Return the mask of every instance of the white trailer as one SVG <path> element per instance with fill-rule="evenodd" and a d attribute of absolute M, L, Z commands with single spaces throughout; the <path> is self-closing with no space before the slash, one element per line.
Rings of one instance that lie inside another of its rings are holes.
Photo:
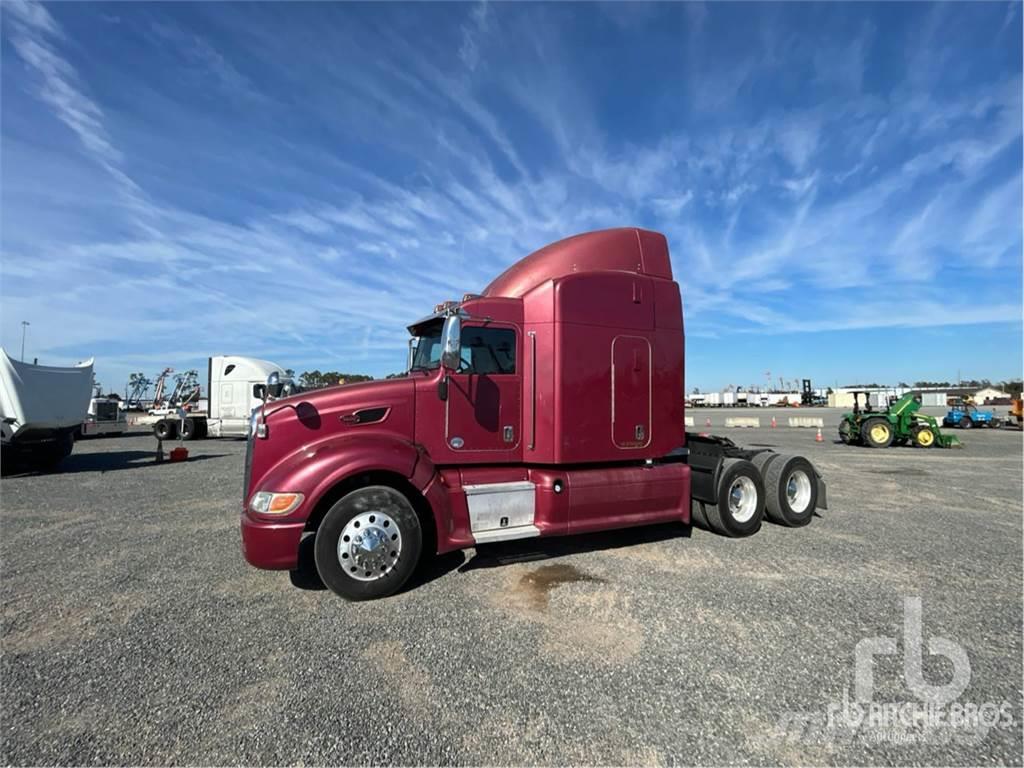
<path fill-rule="evenodd" d="M 184 440 L 206 437 L 247 437 L 252 411 L 262 404 L 267 380 L 271 373 L 276 373 L 283 379 L 285 370 L 271 362 L 240 356 L 213 356 L 208 360 L 208 395 L 205 408 L 185 409 L 183 417 L 176 414 L 164 416 L 153 424 L 154 434 L 161 439 L 173 439 L 180 436 Z"/>
<path fill-rule="evenodd" d="M 5 461 L 19 459 L 38 466 L 53 467 L 72 453 L 75 433 L 80 427 L 92 393 L 93 359 L 70 367 L 41 366 L 14 360 L 0 347 L 0 443 Z"/>

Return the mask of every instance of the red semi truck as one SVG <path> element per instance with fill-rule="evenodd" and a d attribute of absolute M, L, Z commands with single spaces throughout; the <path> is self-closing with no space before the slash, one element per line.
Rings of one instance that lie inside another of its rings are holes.
<path fill-rule="evenodd" d="M 481 292 L 436 306 L 434 313 L 412 324 L 408 372 L 405 377 L 337 387 L 268 401 L 253 412 L 245 466 L 242 542 L 245 559 L 261 569 L 296 569 L 302 539 L 315 536 L 312 549 L 319 576 L 330 589 L 348 599 L 370 599 L 392 594 L 405 583 L 423 556 L 497 541 L 590 532 L 668 521 L 697 522 L 723 535 L 744 536 L 757 532 L 765 515 L 782 525 L 804 526 L 826 502 L 824 481 L 807 458 L 740 448 L 727 439 L 684 433 L 684 328 L 679 287 L 673 279 L 667 241 L 661 234 L 632 227 L 581 234 L 544 247 L 514 264 Z M 272 394 L 281 386 L 273 375 L 266 389 Z"/>

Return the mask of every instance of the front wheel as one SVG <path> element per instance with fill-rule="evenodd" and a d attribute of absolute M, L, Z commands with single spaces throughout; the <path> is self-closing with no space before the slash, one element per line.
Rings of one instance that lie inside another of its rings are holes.
<path fill-rule="evenodd" d="M 317 531 L 314 546 L 315 563 L 321 579 L 333 592 L 348 600 L 367 600 L 389 596 L 401 588 L 415 569 L 421 555 L 423 534 L 418 516 L 407 498 L 397 490 L 388 486 L 368 486 L 348 493 L 331 507 Z"/>
<path fill-rule="evenodd" d="M 973 428 L 973 422 L 970 418 L 965 416 L 960 420 L 959 425 L 962 429 L 969 429 Z"/>
<path fill-rule="evenodd" d="M 929 427 L 927 426 L 915 427 L 912 434 L 914 447 L 928 448 L 932 447 L 936 441 L 936 433 Z"/>

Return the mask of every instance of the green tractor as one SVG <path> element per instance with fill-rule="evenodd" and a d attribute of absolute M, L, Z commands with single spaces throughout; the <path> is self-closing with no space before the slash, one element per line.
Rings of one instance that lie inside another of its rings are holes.
<path fill-rule="evenodd" d="M 844 414 L 839 426 L 839 436 L 843 443 L 850 445 L 860 444 L 875 448 L 884 448 L 891 445 L 902 446 L 908 443 L 921 448 L 939 447 L 948 448 L 962 446 L 957 436 L 943 435 L 935 418 L 918 412 L 921 406 L 920 396 L 909 393 L 892 402 L 883 410 L 877 411 L 872 409 L 869 393 L 865 391 L 854 391 L 854 411 Z M 861 409 L 859 396 L 864 396 L 865 405 Z"/>

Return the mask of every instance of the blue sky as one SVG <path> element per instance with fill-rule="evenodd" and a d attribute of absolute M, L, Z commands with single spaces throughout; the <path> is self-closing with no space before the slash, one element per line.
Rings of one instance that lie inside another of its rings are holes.
<path fill-rule="evenodd" d="M 687 388 L 764 383 L 764 373 L 831 383 L 1020 375 L 1022 366 L 1021 3 L 865 4 L 469 4 L 14 3 L 2 2 L 2 345 L 17 355 L 23 319 L 30 321 L 27 355 L 55 365 L 95 355 L 100 381 L 121 390 L 129 371 L 200 367 L 209 353 L 251 354 L 294 368 L 387 374 L 404 366 L 406 325 L 444 299 L 480 289 L 505 266 L 550 241 L 589 229 L 636 224 L 667 233 L 687 315 Z"/>

